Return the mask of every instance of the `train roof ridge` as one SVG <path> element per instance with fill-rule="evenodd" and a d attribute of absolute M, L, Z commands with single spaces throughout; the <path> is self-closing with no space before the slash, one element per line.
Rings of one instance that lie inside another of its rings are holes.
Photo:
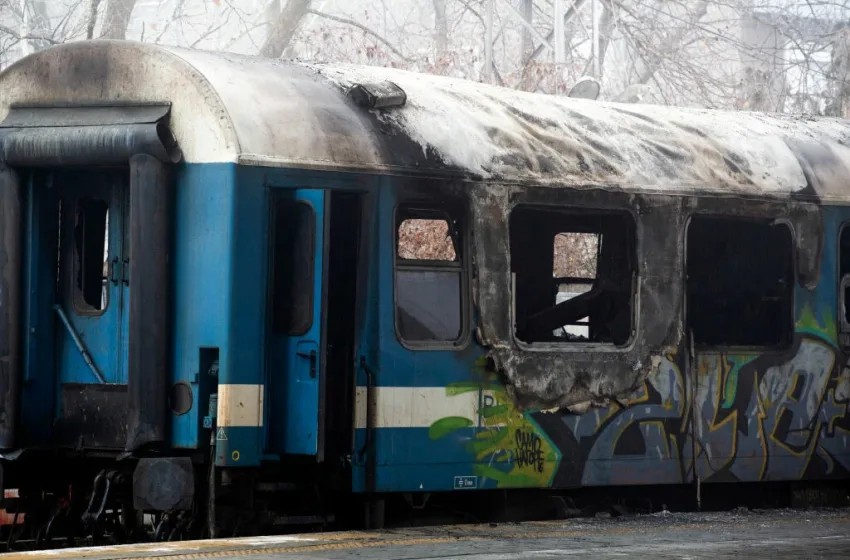
<path fill-rule="evenodd" d="M 515 90 L 458 78 L 376 66 L 279 60 L 140 43 L 94 40 L 54 46 L 20 60 L 0 74 L 0 119 L 15 102 L 171 101 L 171 125 L 187 162 L 231 162 L 259 165 L 377 173 L 410 174 L 537 186 L 617 189 L 622 191 L 690 195 L 710 194 L 826 200 L 850 200 L 850 127 L 845 119 L 584 100 Z M 372 81 L 391 81 L 407 94 L 403 106 L 374 109 L 359 107 L 346 95 L 351 86 Z"/>

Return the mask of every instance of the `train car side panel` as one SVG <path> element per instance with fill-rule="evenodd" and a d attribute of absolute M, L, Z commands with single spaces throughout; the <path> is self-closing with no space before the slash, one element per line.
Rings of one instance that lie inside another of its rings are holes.
<path fill-rule="evenodd" d="M 208 444 L 209 431 L 204 431 L 204 417 L 211 426 L 209 394 L 214 394 L 223 364 L 229 364 L 229 314 L 231 297 L 232 243 L 234 228 L 235 165 L 227 164 L 187 164 L 175 175 L 176 187 L 173 276 L 174 286 L 173 324 L 174 328 L 173 375 L 171 391 L 172 427 L 172 445 L 178 448 L 194 449 Z M 191 395 L 184 395 L 188 388 Z"/>

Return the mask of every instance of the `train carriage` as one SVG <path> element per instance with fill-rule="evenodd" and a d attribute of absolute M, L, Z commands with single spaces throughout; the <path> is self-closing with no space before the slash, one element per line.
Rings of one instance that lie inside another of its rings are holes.
<path fill-rule="evenodd" d="M 325 495 L 361 497 L 374 506 L 385 495 L 525 488 L 560 488 L 847 479 L 850 468 L 850 374 L 844 365 L 850 338 L 850 146 L 846 121 L 594 102 L 524 93 L 465 81 L 380 68 L 302 64 L 126 42 L 88 41 L 57 46 L 29 56 L 0 73 L 0 440 L 4 488 L 19 488 L 28 520 L 45 540 L 58 515 L 95 532 L 111 511 L 167 513 L 189 533 L 211 535 L 252 513 L 252 523 L 285 523 L 297 516 L 332 514 Z"/>

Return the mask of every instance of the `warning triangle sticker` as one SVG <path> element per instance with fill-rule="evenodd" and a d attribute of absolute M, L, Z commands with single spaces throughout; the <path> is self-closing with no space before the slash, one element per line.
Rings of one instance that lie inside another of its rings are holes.
<path fill-rule="evenodd" d="M 216 439 L 220 441 L 224 441 L 228 440 L 223 427 L 219 427 L 217 434 Z"/>

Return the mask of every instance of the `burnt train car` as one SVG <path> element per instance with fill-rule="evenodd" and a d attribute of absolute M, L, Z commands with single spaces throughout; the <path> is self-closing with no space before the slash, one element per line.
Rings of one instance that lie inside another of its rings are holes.
<path fill-rule="evenodd" d="M 844 367 L 850 339 L 850 127 L 845 121 L 604 103 L 523 93 L 464 81 L 379 68 L 310 65 L 125 42 L 93 41 L 56 46 L 23 59 L 0 74 L 0 438 L 4 487 L 18 489 L 26 518 L 45 542 L 68 527 L 132 531 L 139 511 L 156 513 L 161 535 L 214 534 L 267 511 L 279 519 L 330 513 L 330 496 L 363 497 L 377 523 L 383 496 L 521 488 L 560 488 L 847 479 L 850 468 L 850 372 Z M 592 263 L 579 272 L 557 271 L 555 252 L 585 247 Z"/>

